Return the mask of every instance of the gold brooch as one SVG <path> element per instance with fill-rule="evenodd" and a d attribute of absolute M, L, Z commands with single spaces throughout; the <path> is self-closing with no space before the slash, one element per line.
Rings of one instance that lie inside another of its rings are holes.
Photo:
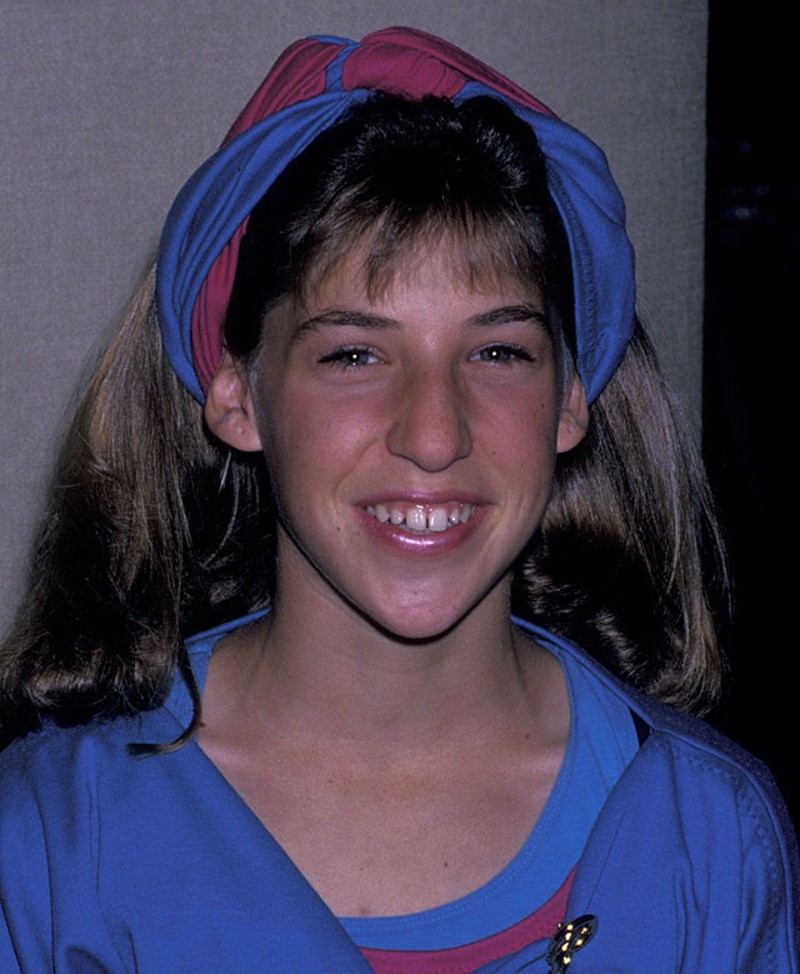
<path fill-rule="evenodd" d="M 556 931 L 546 957 L 549 967 L 550 974 L 563 974 L 571 962 L 573 954 L 585 946 L 595 933 L 598 925 L 597 917 L 593 915 L 583 915 L 575 919 L 562 923 Z"/>

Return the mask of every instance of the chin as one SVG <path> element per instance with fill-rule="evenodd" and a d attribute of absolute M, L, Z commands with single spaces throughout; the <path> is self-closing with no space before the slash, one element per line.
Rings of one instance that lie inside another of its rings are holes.
<path fill-rule="evenodd" d="M 433 642 L 446 636 L 455 629 L 468 617 L 475 606 L 464 606 L 462 612 L 450 602 L 445 611 L 428 609 L 417 604 L 411 604 L 401 611 L 395 611 L 388 613 L 384 610 L 374 613 L 368 611 L 360 610 L 365 619 L 378 629 L 390 637 L 402 642 L 415 643 Z"/>

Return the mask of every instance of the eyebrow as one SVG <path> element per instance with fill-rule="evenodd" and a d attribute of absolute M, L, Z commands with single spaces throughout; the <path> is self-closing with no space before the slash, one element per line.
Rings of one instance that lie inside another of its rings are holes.
<path fill-rule="evenodd" d="M 517 304 L 497 308 L 477 316 L 472 320 L 475 324 L 483 326 L 503 324 L 524 321 L 532 321 L 544 327 L 549 333 L 553 330 L 549 317 L 537 306 L 525 304 Z"/>
<path fill-rule="evenodd" d="M 292 337 L 292 344 L 308 335 L 330 327 L 350 327 L 383 330 L 398 327 L 398 322 L 394 319 L 376 314 L 354 310 L 332 309 L 306 319 L 299 324 Z M 513 322 L 530 321 L 543 327 L 548 333 L 552 333 L 552 326 L 549 318 L 538 306 L 523 304 L 514 304 L 490 310 L 467 319 L 467 324 L 482 327 L 495 326 Z"/>
<path fill-rule="evenodd" d="M 326 327 L 354 327 L 368 329 L 387 329 L 398 325 L 394 320 L 383 316 L 361 311 L 332 309 L 306 319 L 299 324 L 291 340 L 296 341 L 307 334 L 316 332 Z"/>

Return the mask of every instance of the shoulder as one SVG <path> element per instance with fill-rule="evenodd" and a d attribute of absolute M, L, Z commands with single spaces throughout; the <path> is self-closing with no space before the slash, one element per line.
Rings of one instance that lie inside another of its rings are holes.
<path fill-rule="evenodd" d="M 706 722 L 646 696 L 626 684 L 602 666 L 582 648 L 529 623 L 521 622 L 522 627 L 535 639 L 562 658 L 568 658 L 581 669 L 599 690 L 627 706 L 636 721 L 642 740 L 651 738 L 665 759 L 685 766 L 686 775 L 693 766 L 704 776 L 711 768 L 715 769 L 715 777 L 733 782 L 749 782 L 754 789 L 763 791 L 767 800 L 777 795 L 773 777 L 764 763 Z"/>
<path fill-rule="evenodd" d="M 146 778 L 159 763 L 131 757 L 127 746 L 137 743 L 169 743 L 185 728 L 192 716 L 192 700 L 183 680 L 177 675 L 163 705 L 132 717 L 120 717 L 108 720 L 99 719 L 73 727 L 62 727 L 47 723 L 39 730 L 31 732 L 7 746 L 0 754 L 0 811 L 17 806 L 21 795 L 28 793 L 55 796 L 60 793 L 86 797 L 97 787 L 109 792 L 116 787 L 126 791 L 125 782 Z M 222 636 L 258 617 L 249 615 L 192 637 L 186 641 L 190 660 L 197 684 L 202 687 L 208 663 L 216 643 Z"/>
<path fill-rule="evenodd" d="M 131 753 L 131 744 L 168 744 L 176 739 L 192 719 L 192 699 L 183 680 L 178 675 L 163 705 L 133 716 L 94 720 L 82 725 L 63 727 L 48 723 L 9 744 L 0 754 L 0 861 L 10 846 L 34 842 L 63 850 L 62 860 L 72 853 L 85 861 L 95 856 L 99 842 L 109 843 L 109 835 L 122 848 L 126 840 L 143 835 L 143 823 L 151 823 L 156 831 L 161 828 L 169 810 L 180 806 L 188 794 L 202 786 L 204 768 L 199 749 L 192 743 L 167 754 L 138 756 Z M 242 622 L 236 621 L 188 640 L 189 657 L 200 686 L 216 640 Z"/>
<path fill-rule="evenodd" d="M 162 708 L 137 718 L 119 718 L 107 721 L 97 721 L 73 727 L 60 727 L 48 724 L 11 743 L 0 755 L 0 821 L 7 825 L 10 816 L 17 817 L 26 802 L 35 804 L 38 817 L 53 815 L 54 820 L 67 821 L 72 808 L 81 816 L 97 810 L 102 792 L 111 792 L 137 776 L 137 768 L 144 767 L 144 762 L 130 757 L 127 746 L 142 741 L 169 741 L 177 732 L 179 725 L 173 716 Z"/>
<path fill-rule="evenodd" d="M 587 912 L 604 913 L 609 934 L 621 936 L 640 920 L 643 903 L 650 918 L 658 918 L 663 958 L 671 958 L 676 966 L 664 968 L 722 972 L 763 969 L 788 973 L 797 969 L 797 932 L 800 928 L 800 854 L 793 825 L 769 770 L 760 762 L 705 724 L 656 705 L 640 707 L 650 731 L 605 803 L 583 855 L 575 890 L 593 900 Z M 712 932 L 706 920 L 716 917 Z"/>
<path fill-rule="evenodd" d="M 645 696 L 623 683 L 580 648 L 541 629 L 523 624 L 532 636 L 561 657 L 568 657 L 585 672 L 599 690 L 624 703 L 630 710 L 639 728 L 641 745 L 617 788 L 629 801 L 632 793 L 637 794 L 637 820 L 646 819 L 645 803 L 652 798 L 652 812 L 664 820 L 672 817 L 674 826 L 688 834 L 694 834 L 705 844 L 715 828 L 720 838 L 725 832 L 740 846 L 745 833 L 770 856 L 778 855 L 799 877 L 796 835 L 783 799 L 767 766 L 752 754 L 705 722 Z"/>
<path fill-rule="evenodd" d="M 112 854 L 115 874 L 124 876 L 141 824 L 142 805 L 154 792 L 142 787 L 143 760 L 129 757 L 126 746 L 151 729 L 147 721 L 119 720 L 69 728 L 46 726 L 12 743 L 0 755 L 0 898 L 4 920 L 24 957 L 42 957 L 41 970 L 50 969 L 49 955 L 57 921 L 63 925 L 81 924 L 92 929 L 96 944 L 105 929 L 100 892 L 101 862 Z M 7 943 L 0 920 L 0 957 Z M 121 969 L 117 958 L 112 966 L 103 969 Z"/>
<path fill-rule="evenodd" d="M 119 718 L 73 727 L 46 726 L 12 743 L 0 755 L 0 896 L 37 896 L 56 889 L 62 903 L 68 889 L 83 891 L 82 895 L 93 896 L 99 887 L 114 888 L 119 876 L 128 876 L 154 862 L 170 843 L 171 823 L 184 801 L 193 801 L 199 788 L 197 748 L 191 744 L 171 754 L 136 757 L 129 752 L 130 744 L 170 742 L 181 729 L 177 719 L 163 707 L 135 718 Z"/>
<path fill-rule="evenodd" d="M 682 969 L 731 971 L 763 969 L 795 972 L 797 961 L 796 931 L 800 929 L 800 857 L 795 829 L 769 769 L 761 761 L 703 721 L 641 695 L 613 676 L 581 649 L 540 630 L 533 637 L 582 668 L 598 689 L 628 706 L 639 729 L 640 746 L 607 799 L 587 843 L 573 889 L 573 910 L 602 916 L 603 937 L 598 936 L 597 952 L 610 943 L 609 956 L 631 929 L 640 928 L 646 917 L 658 919 L 658 934 L 651 929 L 648 942 L 664 966 L 652 965 L 652 971 Z M 718 918 L 711 931 L 706 921 L 711 916 Z"/>

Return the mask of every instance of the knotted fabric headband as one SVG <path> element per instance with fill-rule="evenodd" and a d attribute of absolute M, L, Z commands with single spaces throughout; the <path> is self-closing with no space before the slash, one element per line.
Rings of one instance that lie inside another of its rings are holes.
<path fill-rule="evenodd" d="M 621 359 L 634 327 L 634 256 L 625 228 L 625 206 L 603 153 L 593 142 L 555 116 L 544 104 L 492 69 L 446 41 L 414 29 L 397 27 L 374 32 L 359 42 L 337 37 L 317 36 L 299 40 L 286 49 L 234 123 L 218 151 L 199 168 L 180 191 L 168 215 L 160 241 L 157 269 L 157 304 L 164 345 L 174 370 L 191 393 L 202 402 L 221 359 L 225 316 L 235 274 L 239 245 L 251 210 L 282 171 L 318 134 L 335 124 L 344 113 L 376 91 L 394 92 L 415 100 L 427 95 L 443 96 L 457 103 L 482 94 L 499 98 L 532 127 L 547 160 L 548 186 L 563 219 L 571 251 L 574 283 L 577 367 L 590 401 L 598 395 Z"/>

